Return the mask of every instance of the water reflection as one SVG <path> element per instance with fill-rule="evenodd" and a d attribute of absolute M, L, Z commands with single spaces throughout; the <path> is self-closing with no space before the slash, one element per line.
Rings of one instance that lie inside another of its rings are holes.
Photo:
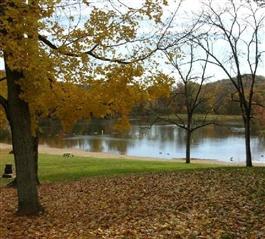
<path fill-rule="evenodd" d="M 155 125 L 149 127 L 136 121 L 132 122 L 132 127 L 128 135 L 123 136 L 112 134 L 111 122 L 107 121 L 97 121 L 89 123 L 85 122 L 77 124 L 71 134 L 67 135 L 62 134 L 58 126 L 57 129 L 50 129 L 55 126 L 47 125 L 40 139 L 40 143 L 54 147 L 69 148 L 78 148 L 86 151 L 99 152 L 109 152 L 122 155 L 141 156 L 145 156 L 157 158 L 165 158 L 169 159 L 176 158 L 183 158 L 185 155 L 185 131 L 173 125 Z M 192 157 L 196 158 L 211 159 L 227 161 L 240 162 L 245 160 L 244 135 L 242 131 L 242 125 L 237 125 L 231 122 L 225 126 L 219 126 L 213 125 L 202 128 L 194 132 L 192 140 Z M 252 149 L 254 161 L 265 163 L 265 138 L 257 135 L 252 135 Z M 10 142 L 6 136 L 1 135 L 1 141 Z"/>
<path fill-rule="evenodd" d="M 145 125 L 134 124 L 130 132 L 127 137 L 123 137 L 112 135 L 94 135 L 69 137 L 64 141 L 72 142 L 72 147 L 79 148 L 87 151 L 106 152 L 121 154 L 125 154 L 133 156 L 145 156 L 159 158 L 165 158 L 169 159 L 174 158 L 183 158 L 185 155 L 185 131 L 173 125 L 153 125 L 150 129 Z M 193 134 L 192 145 L 192 157 L 197 158 L 203 158 L 227 161 L 240 162 L 245 160 L 244 136 L 242 132 L 242 126 L 230 125 L 232 126 L 208 126 L 197 131 Z M 254 161 L 265 162 L 264 158 L 261 156 L 265 154 L 265 141 L 263 137 L 252 135 L 252 148 Z"/>

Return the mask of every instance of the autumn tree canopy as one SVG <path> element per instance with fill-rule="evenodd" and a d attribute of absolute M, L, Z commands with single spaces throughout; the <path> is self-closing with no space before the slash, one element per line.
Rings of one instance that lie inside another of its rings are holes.
<path fill-rule="evenodd" d="M 49 95 L 58 98 L 60 94 L 67 94 L 71 85 L 81 85 L 91 89 L 88 93 L 93 99 L 93 107 L 90 100 L 84 101 L 87 105 L 85 111 L 94 111 L 96 115 L 103 115 L 103 109 L 98 104 L 105 105 L 104 99 L 99 99 L 99 95 L 102 95 L 96 87 L 101 87 L 98 79 L 100 74 L 101 81 L 107 71 L 107 78 L 111 75 L 117 75 L 120 69 L 124 73 L 127 69 L 132 78 L 132 71 L 136 72 L 137 77 L 142 72 L 141 67 L 136 63 L 152 54 L 158 48 L 155 41 L 159 40 L 147 35 L 143 38 L 137 31 L 143 19 L 149 20 L 151 24 L 158 24 L 162 15 L 162 5 L 157 1 L 146 1 L 133 8 L 119 2 L 107 1 L 98 4 L 88 1 L 34 1 L 28 3 L 21 1 L 6 1 L 1 5 L 5 12 L 1 24 L 5 32 L 0 38 L 2 54 L 6 52 L 16 52 L 16 54 L 10 54 L 5 60 L 11 70 L 23 71 L 23 80 L 20 84 L 22 92 L 20 96 L 24 100 L 29 103 L 31 114 L 35 121 L 35 116 L 40 114 L 47 115 L 51 106 L 54 110 L 55 101 L 45 96 Z M 76 114 L 72 117 L 64 117 L 61 109 L 56 112 L 58 117 L 63 120 L 65 125 L 70 125 L 72 120 L 85 116 L 79 108 L 80 117 Z M 74 105 L 74 93 L 66 98 L 71 98 Z M 142 47 L 148 43 L 154 47 Z M 115 65 L 108 68 L 108 62 Z M 68 84 L 56 84 L 59 82 L 68 82 Z M 58 88 L 69 88 L 66 90 L 58 90 Z M 64 103 L 64 108 L 71 105 Z M 126 67 L 129 63 L 133 64 Z"/>
<path fill-rule="evenodd" d="M 5 63 L 5 79 L 7 83 L 7 91 L 1 95 L 0 100 L 11 129 L 16 168 L 18 196 L 18 212 L 22 214 L 36 214 L 42 210 L 38 197 L 36 182 L 36 173 L 34 169 L 34 157 L 36 153 L 34 147 L 34 137 L 38 122 L 38 117 L 54 114 L 63 121 L 64 127 L 70 127 L 73 122 L 80 118 L 88 118 L 93 114 L 99 116 L 107 114 L 118 114 L 125 122 L 128 111 L 134 101 L 138 99 L 137 84 L 133 82 L 135 77 L 139 77 L 143 72 L 138 62 L 150 57 L 159 47 L 159 43 L 164 34 L 158 38 L 158 31 L 164 31 L 165 24 L 160 25 L 163 13 L 162 5 L 168 5 L 166 0 L 142 1 L 138 4 L 127 5 L 121 1 L 103 1 L 99 2 L 75 0 L 70 1 L 48 0 L 5 0 L 0 2 L 0 53 Z M 142 34 L 137 30 L 143 27 L 143 21 L 155 26 L 149 33 Z M 115 88 L 120 91 L 113 94 Z"/>

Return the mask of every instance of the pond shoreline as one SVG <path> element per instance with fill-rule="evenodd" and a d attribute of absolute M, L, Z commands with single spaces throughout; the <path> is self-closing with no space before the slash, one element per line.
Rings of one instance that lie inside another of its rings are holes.
<path fill-rule="evenodd" d="M 46 145 L 39 145 L 39 153 L 42 154 L 55 155 L 59 155 L 63 156 L 63 154 L 67 153 L 80 157 L 105 158 L 104 159 L 108 158 L 109 159 L 125 159 L 138 160 L 153 161 L 174 162 L 181 162 L 185 163 L 185 159 L 183 158 L 166 159 L 150 157 L 133 156 L 108 153 L 100 152 L 90 152 L 84 151 L 80 149 L 70 148 L 60 148 L 50 147 Z M 193 158 L 191 163 L 202 164 L 215 164 L 227 166 L 245 166 L 245 164 L 243 163 L 237 163 L 220 161 L 216 160 L 204 159 L 199 159 Z M 11 150 L 12 146 L 9 144 L 4 143 L 0 143 L 0 150 L 4 150 L 6 151 Z M 255 166 L 264 166 L 264 164 L 260 163 L 262 164 L 255 164 Z"/>

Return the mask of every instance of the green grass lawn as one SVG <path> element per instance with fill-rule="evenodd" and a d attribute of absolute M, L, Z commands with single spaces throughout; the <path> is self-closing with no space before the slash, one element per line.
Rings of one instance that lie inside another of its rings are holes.
<path fill-rule="evenodd" d="M 193 163 L 189 165 L 181 162 L 173 162 L 134 160 L 122 159 L 104 159 L 80 157 L 66 158 L 56 155 L 41 155 L 39 157 L 39 175 L 41 182 L 46 182 L 44 183 L 59 181 L 68 181 L 77 180 L 84 177 L 97 176 L 109 176 L 116 175 L 133 174 L 164 171 L 185 170 L 204 168 L 216 167 L 219 165 L 213 164 L 201 164 Z M 5 152 L 0 152 L 0 172 L 3 173 L 5 164 L 10 163 L 14 164 L 13 155 L 10 155 Z M 10 179 L 6 179 L 0 178 L 0 185 L 4 185 L 11 180 Z"/>

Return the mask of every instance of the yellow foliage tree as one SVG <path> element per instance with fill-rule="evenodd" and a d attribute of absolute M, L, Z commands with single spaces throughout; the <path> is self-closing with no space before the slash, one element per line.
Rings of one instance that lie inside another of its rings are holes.
<path fill-rule="evenodd" d="M 36 155 L 35 144 L 35 133 L 38 123 L 38 118 L 50 114 L 54 114 L 61 120 L 66 128 L 71 127 L 75 120 L 82 118 L 89 118 L 93 114 L 99 116 L 107 114 L 119 114 L 120 118 L 128 125 L 127 117 L 130 108 L 138 98 L 139 87 L 132 80 L 143 73 L 139 65 L 133 64 L 150 56 L 159 47 L 150 44 L 150 39 L 142 39 L 137 32 L 143 19 L 151 21 L 156 25 L 160 22 L 162 14 L 162 5 L 167 4 L 167 0 L 146 0 L 137 5 L 128 6 L 120 1 L 103 1 L 99 3 L 94 1 L 38 0 L 1 0 L 0 5 L 0 53 L 5 63 L 5 75 L 8 97 L 1 93 L 0 100 L 11 129 L 13 149 L 15 158 L 18 198 L 18 213 L 23 214 L 37 214 L 43 209 L 40 205 L 36 183 L 36 173 L 34 160 Z M 143 43 L 150 45 L 143 49 Z M 124 49 L 129 49 L 128 54 L 124 53 Z"/>

